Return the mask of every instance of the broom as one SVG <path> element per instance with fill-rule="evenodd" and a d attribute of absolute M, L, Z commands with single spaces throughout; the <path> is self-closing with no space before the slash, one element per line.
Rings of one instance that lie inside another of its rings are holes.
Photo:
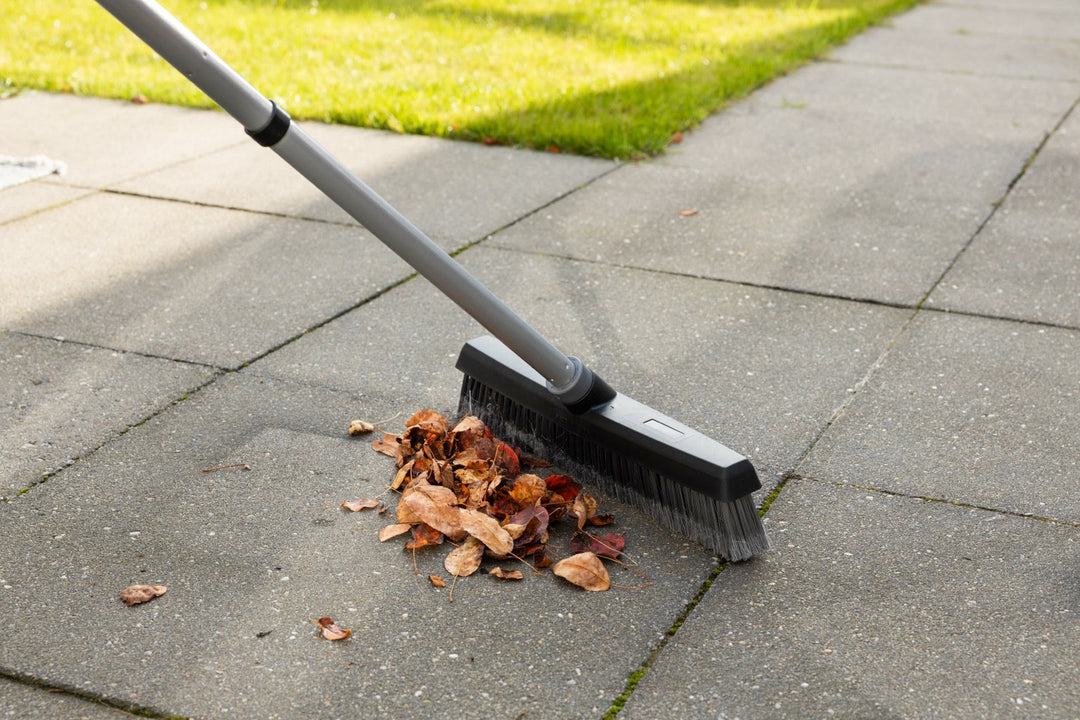
<path fill-rule="evenodd" d="M 258 144 L 269 147 L 494 335 L 466 343 L 456 365 L 464 374 L 460 408 L 478 415 L 499 434 L 535 451 L 550 453 L 610 495 L 638 507 L 667 526 L 707 546 L 729 560 L 743 560 L 768 549 L 770 544 L 750 494 L 761 486 L 750 460 L 688 427 L 611 389 L 577 358 L 566 356 L 541 336 L 451 258 L 291 121 L 286 112 L 262 95 L 153 0 L 97 0 L 106 9 L 239 122 Z"/>

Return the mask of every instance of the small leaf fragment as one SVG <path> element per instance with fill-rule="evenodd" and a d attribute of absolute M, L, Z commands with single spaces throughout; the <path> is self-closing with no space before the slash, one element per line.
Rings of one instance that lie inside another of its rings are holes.
<path fill-rule="evenodd" d="M 679 211 L 679 215 L 685 217 L 696 215 L 699 211 L 696 209 L 683 209 Z"/>
<path fill-rule="evenodd" d="M 333 641 L 343 640 L 351 635 L 352 631 L 343 628 L 336 624 L 332 618 L 323 616 L 315 622 L 319 627 L 324 638 Z"/>
<path fill-rule="evenodd" d="M 354 420 L 350 422 L 348 429 L 348 434 L 351 436 L 355 436 L 369 433 L 374 431 L 375 427 L 372 423 L 360 420 Z"/>
<path fill-rule="evenodd" d="M 500 567 L 496 567 L 489 571 L 489 574 L 504 580 L 522 580 L 524 576 L 522 572 L 518 570 L 507 571 Z"/>
<path fill-rule="evenodd" d="M 575 554 L 560 561 L 552 567 L 552 573 L 578 586 L 590 591 L 604 591 L 611 587 L 610 579 L 606 569 L 597 555 L 591 552 L 584 552 Z"/>
<path fill-rule="evenodd" d="M 354 512 L 366 509 L 373 509 L 378 507 L 380 503 L 377 499 L 369 498 L 364 498 L 351 501 L 346 501 L 341 504 L 341 508 Z"/>
<path fill-rule="evenodd" d="M 403 534 L 407 532 L 412 528 L 412 524 L 406 523 L 398 523 L 385 526 L 379 532 L 379 538 L 380 542 L 384 542 L 389 539 Z"/>
<path fill-rule="evenodd" d="M 168 587 L 159 584 L 149 585 L 138 584 L 129 586 L 122 591 L 120 595 L 121 600 L 127 605 L 130 606 L 147 602 L 166 593 Z"/>
<path fill-rule="evenodd" d="M 440 588 L 444 588 L 446 585 L 445 581 L 440 577 L 436 575 L 429 575 L 429 580 L 434 587 Z"/>

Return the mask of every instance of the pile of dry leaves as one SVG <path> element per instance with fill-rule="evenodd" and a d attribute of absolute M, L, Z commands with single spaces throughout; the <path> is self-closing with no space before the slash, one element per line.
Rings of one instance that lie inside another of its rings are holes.
<path fill-rule="evenodd" d="M 607 526 L 614 517 L 598 513 L 597 502 L 571 477 L 559 474 L 544 477 L 525 471 L 549 466 L 547 462 L 526 456 L 493 436 L 491 430 L 479 419 L 468 415 L 453 427 L 437 412 L 425 408 L 407 419 L 405 432 L 397 436 L 388 433 L 371 444 L 375 450 L 395 458 L 398 470 L 390 488 L 399 493 L 396 523 L 385 526 L 378 532 L 381 542 L 408 533 L 410 537 L 404 548 L 414 550 L 447 542 L 456 545 L 444 558 L 444 567 L 455 579 L 476 573 L 485 558 L 497 561 L 521 561 L 534 571 L 549 567 L 555 574 L 587 590 L 605 590 L 612 586 L 601 557 L 616 559 L 624 549 L 626 539 L 612 532 L 600 536 L 585 529 L 590 526 Z M 556 562 L 559 552 L 549 544 L 549 528 L 562 518 L 572 521 L 577 528 L 568 546 L 572 554 Z M 379 507 L 378 500 L 365 499 L 343 503 L 342 507 L 353 510 Z M 522 571 L 494 567 L 489 573 L 504 579 L 522 579 Z M 373 425 L 356 421 L 350 427 L 351 435 L 374 431 Z M 432 583 L 443 586 L 442 579 L 431 575 Z"/>

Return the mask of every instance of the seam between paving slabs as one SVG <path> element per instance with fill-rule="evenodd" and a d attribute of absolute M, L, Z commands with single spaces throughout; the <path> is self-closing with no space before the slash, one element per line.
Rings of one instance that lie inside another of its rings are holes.
<path fill-rule="evenodd" d="M 184 717 L 162 713 L 149 708 L 143 707 L 97 695 L 85 692 L 73 686 L 63 685 L 51 685 L 34 676 L 19 672 L 4 666 L 0 666 L 0 677 L 19 684 L 46 692 L 69 695 L 85 702 L 106 707 L 127 713 L 135 717 L 155 718 L 162 720 L 186 720 Z"/>
<path fill-rule="evenodd" d="M 869 492 L 873 492 L 892 497 L 911 499 L 951 506 L 964 509 L 975 510 L 1027 520 L 1032 520 L 1067 527 L 1080 529 L 1080 522 L 1074 522 L 1046 517 L 1034 514 L 958 501 L 935 497 L 916 495 L 888 489 L 877 487 L 824 479 L 806 475 L 797 479 L 823 484 Z"/>
<path fill-rule="evenodd" d="M 206 381 L 186 391 L 178 397 L 168 400 L 148 415 L 117 431 L 98 445 L 73 458 L 69 458 L 62 466 L 44 474 L 41 478 L 20 490 L 10 497 L 0 497 L 0 502 L 6 504 L 15 501 L 40 486 L 45 484 L 62 473 L 68 468 L 91 457 L 99 451 L 125 435 L 132 430 L 141 426 L 210 386 L 229 371 L 201 363 L 197 363 L 134 352 L 124 351 L 86 343 L 50 338 L 42 338 L 83 347 L 90 347 L 139 356 L 166 360 L 185 365 L 208 367 L 215 371 Z M 12 333 L 28 337 L 43 337 L 24 333 Z"/>

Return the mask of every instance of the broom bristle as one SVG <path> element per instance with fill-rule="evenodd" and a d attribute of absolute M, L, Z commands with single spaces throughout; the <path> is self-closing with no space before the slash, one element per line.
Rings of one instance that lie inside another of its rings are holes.
<path fill-rule="evenodd" d="M 721 500 L 694 490 L 619 452 L 581 435 L 560 421 L 528 408 L 477 378 L 464 373 L 459 409 L 459 413 L 475 415 L 485 422 L 496 435 L 540 456 L 548 458 L 602 493 L 637 508 L 666 527 L 706 546 L 730 561 L 744 560 L 770 549 L 769 541 L 750 493 L 728 500 Z"/>

